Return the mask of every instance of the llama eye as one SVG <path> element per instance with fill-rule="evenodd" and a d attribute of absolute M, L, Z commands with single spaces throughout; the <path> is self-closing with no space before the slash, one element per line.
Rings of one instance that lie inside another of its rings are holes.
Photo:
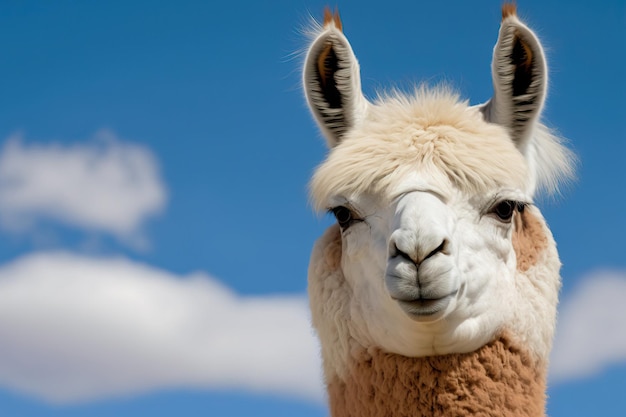
<path fill-rule="evenodd" d="M 331 210 L 341 228 L 344 229 L 351 225 L 354 220 L 352 212 L 347 208 L 343 206 L 339 206 L 332 209 Z"/>
<path fill-rule="evenodd" d="M 506 222 L 510 221 L 516 209 L 522 213 L 525 204 L 514 201 L 508 200 L 503 200 L 497 204 L 493 207 L 492 212 L 496 214 L 500 220 Z"/>

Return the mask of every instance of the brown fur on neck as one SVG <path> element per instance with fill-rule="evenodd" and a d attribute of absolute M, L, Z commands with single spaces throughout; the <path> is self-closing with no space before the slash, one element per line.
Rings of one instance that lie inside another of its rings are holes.
<path fill-rule="evenodd" d="M 504 335 L 473 353 L 453 354 L 421 358 L 411 358 L 383 352 L 376 349 L 353 355 L 348 366 L 348 372 L 343 380 L 336 376 L 328 380 L 328 391 L 332 417 L 341 417 L 534 417 L 545 416 L 545 373 L 528 354 L 515 347 L 508 336 Z"/>

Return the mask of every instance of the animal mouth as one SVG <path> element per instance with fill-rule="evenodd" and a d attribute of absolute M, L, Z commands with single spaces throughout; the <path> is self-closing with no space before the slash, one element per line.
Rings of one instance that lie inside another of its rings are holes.
<path fill-rule="evenodd" d="M 444 311 L 458 291 L 458 289 L 442 297 L 428 297 L 430 298 L 421 297 L 413 299 L 403 299 L 393 298 L 409 316 L 419 319 L 419 318 L 430 319 Z"/>

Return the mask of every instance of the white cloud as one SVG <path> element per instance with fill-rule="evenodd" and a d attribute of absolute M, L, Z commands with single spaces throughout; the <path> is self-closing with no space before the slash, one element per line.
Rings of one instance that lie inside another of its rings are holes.
<path fill-rule="evenodd" d="M 162 210 L 166 201 L 166 192 L 159 175 L 157 164 L 152 153 L 144 147 L 119 141 L 110 133 L 100 132 L 92 142 L 70 146 L 55 144 L 26 144 L 17 137 L 9 138 L 0 153 L 0 219 L 4 228 L 17 230 L 32 227 L 42 218 L 55 220 L 74 227 L 110 233 L 124 239 L 136 238 L 142 223 L 150 216 Z"/>
<path fill-rule="evenodd" d="M 199 273 L 181 277 L 124 259 L 97 259 L 66 253 L 41 253 L 27 256 L 0 267 L 0 386 L 56 403 L 72 403 L 121 395 L 125 396 L 162 388 L 243 389 L 320 401 L 323 397 L 317 343 L 310 326 L 306 296 L 240 297 L 207 275 Z"/>
<path fill-rule="evenodd" d="M 599 373 L 611 365 L 626 361 L 626 272 L 600 272 L 585 278 L 564 300 L 559 309 L 559 318 L 554 346 L 551 359 L 550 376 L 551 381 L 555 382 L 591 376 Z"/>

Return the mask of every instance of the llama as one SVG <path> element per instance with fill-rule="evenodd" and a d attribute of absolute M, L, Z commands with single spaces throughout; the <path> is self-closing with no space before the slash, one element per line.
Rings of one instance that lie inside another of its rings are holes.
<path fill-rule="evenodd" d="M 309 268 L 309 292 L 312 321 L 319 338 L 331 415 L 335 417 L 432 416 L 545 416 L 547 362 L 553 336 L 560 283 L 560 263 L 555 242 L 533 198 L 538 189 L 556 191 L 559 181 L 572 174 L 573 155 L 539 120 L 547 89 L 547 70 L 543 50 L 535 34 L 517 17 L 515 5 L 505 5 L 492 63 L 494 95 L 486 104 L 471 107 L 448 88 L 417 88 L 413 94 L 394 92 L 369 102 L 361 92 L 359 66 L 343 30 L 338 14 L 327 11 L 308 49 L 303 70 L 303 82 L 308 104 L 327 141 L 330 153 L 314 174 L 310 186 L 315 209 L 331 211 L 337 220 L 314 245 Z"/>

